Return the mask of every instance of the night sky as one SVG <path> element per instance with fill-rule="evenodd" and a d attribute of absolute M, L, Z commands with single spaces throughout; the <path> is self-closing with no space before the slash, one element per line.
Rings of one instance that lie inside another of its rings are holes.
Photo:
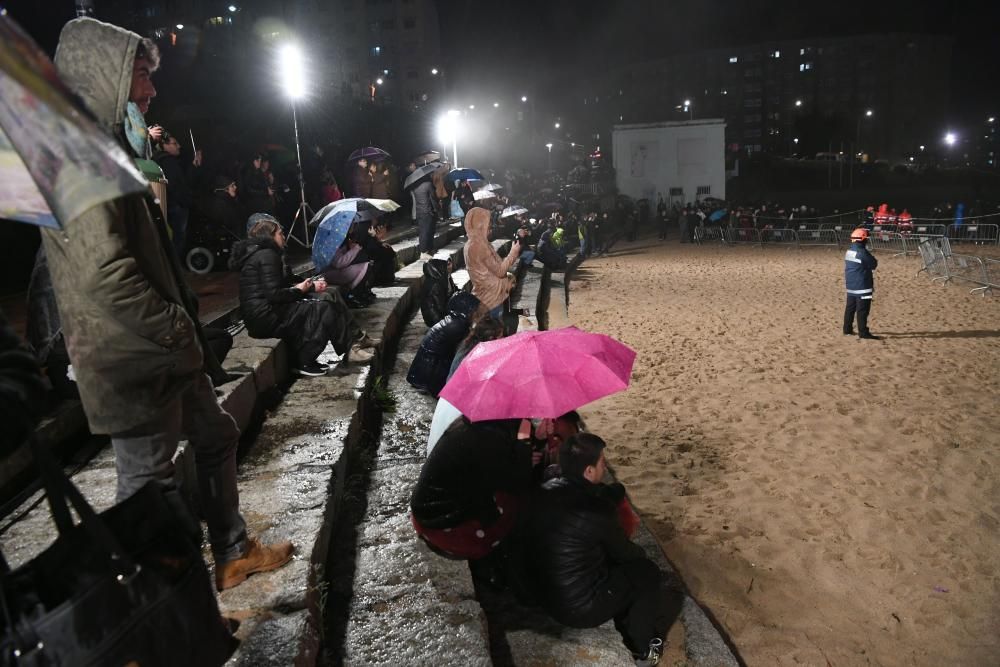
<path fill-rule="evenodd" d="M 776 0 L 620 0 L 616 2 L 595 2 L 584 0 L 508 0 L 492 4 L 476 0 L 438 0 L 445 66 L 450 74 L 449 86 L 472 96 L 533 94 L 553 105 L 570 85 L 596 67 L 652 58 L 677 52 L 791 38 L 910 31 L 950 35 L 954 38 L 952 94 L 952 114 L 954 121 L 1000 112 L 1000 60 L 995 51 L 1000 30 L 1000 1 L 895 0 L 851 0 L 831 2 Z M 0 0 L 43 46 L 52 52 L 62 23 L 73 15 L 73 0 Z"/>

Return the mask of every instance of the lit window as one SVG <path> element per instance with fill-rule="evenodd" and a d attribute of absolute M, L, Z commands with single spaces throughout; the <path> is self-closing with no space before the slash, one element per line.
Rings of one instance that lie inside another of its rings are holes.
<path fill-rule="evenodd" d="M 775 59 L 781 58 L 780 57 L 780 50 L 776 50 L 771 53 L 771 57 Z"/>
<path fill-rule="evenodd" d="M 737 63 L 738 61 L 738 57 L 736 56 L 732 56 L 730 57 L 729 58 L 729 63 Z"/>
<path fill-rule="evenodd" d="M 810 62 L 806 62 L 808 63 L 800 63 L 800 72 L 804 72 L 813 68 L 813 64 Z"/>
<path fill-rule="evenodd" d="M 804 48 L 800 48 L 800 55 L 805 55 L 806 51 L 806 49 Z"/>

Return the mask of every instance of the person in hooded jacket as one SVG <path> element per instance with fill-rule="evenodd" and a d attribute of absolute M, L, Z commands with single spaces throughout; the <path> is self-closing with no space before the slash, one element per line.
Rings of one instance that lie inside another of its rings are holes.
<path fill-rule="evenodd" d="M 420 299 L 420 309 L 423 320 L 429 328 L 442 319 L 447 313 L 447 306 L 449 298 L 456 292 L 457 288 L 451 278 L 452 261 L 443 259 L 430 259 L 423 264 L 423 280 L 421 284 Z"/>
<path fill-rule="evenodd" d="M 215 228 L 215 232 L 224 233 L 235 239 L 241 239 L 245 236 L 244 223 L 245 218 L 241 214 L 240 208 L 237 198 L 238 187 L 236 181 L 228 175 L 222 174 L 215 177 L 213 184 L 214 188 L 205 208 L 205 218 L 208 225 Z"/>
<path fill-rule="evenodd" d="M 256 212 L 274 214 L 274 191 L 269 185 L 266 173 L 262 169 L 265 157 L 262 153 L 257 152 L 252 155 L 249 163 L 245 165 L 241 173 L 239 185 L 239 194 L 245 215 L 249 216 Z"/>
<path fill-rule="evenodd" d="M 427 392 L 436 397 L 446 383 L 451 365 L 458 346 L 468 333 L 476 310 L 480 307 L 479 299 L 467 292 L 457 292 L 448 301 L 448 314 L 427 331 L 408 371 L 406 379 L 409 384 L 418 390 Z"/>
<path fill-rule="evenodd" d="M 585 628 L 595 627 L 613 619 L 627 646 L 642 664 L 656 664 L 663 646 L 662 640 L 680 612 L 684 597 L 677 589 L 666 589 L 659 567 L 645 555 L 642 548 L 628 539 L 619 518 L 618 507 L 626 493 L 622 484 L 602 484 L 607 467 L 604 454 L 605 442 L 593 433 L 579 433 L 566 438 L 559 447 L 559 466 L 562 476 L 549 480 L 531 499 L 531 511 L 524 514 L 525 521 L 518 529 L 519 540 L 526 548 L 527 572 L 523 573 L 542 607 L 557 621 L 570 627 Z"/>
<path fill-rule="evenodd" d="M 370 350 L 375 344 L 356 323 L 345 304 L 333 292 L 326 293 L 326 281 L 309 279 L 296 282 L 284 263 L 284 236 L 280 225 L 271 216 L 262 216 L 250 230 L 247 240 L 234 244 L 230 260 L 231 268 L 240 270 L 240 310 L 248 332 L 253 338 L 282 338 L 290 348 L 296 374 L 309 377 L 325 375 L 328 368 L 316 360 L 330 342 L 337 353 L 349 355 L 350 360 L 365 363 L 373 357 Z M 320 294 L 323 298 L 308 298 L 314 294 Z"/>
<path fill-rule="evenodd" d="M 237 586 L 252 574 L 277 569 L 292 559 L 293 545 L 286 541 L 267 545 L 249 536 L 240 510 L 236 476 L 236 454 L 240 433 L 235 420 L 220 407 L 209 377 L 203 370 L 203 337 L 193 296 L 184 283 L 177 257 L 171 250 L 164 221 L 149 192 L 131 194 L 92 207 L 73 219 L 62 220 L 63 230 L 41 230 L 68 351 L 91 432 L 110 435 L 117 473 L 116 500 L 123 501 L 151 481 L 160 483 L 170 495 L 178 491 L 173 459 L 183 431 L 195 452 L 200 499 L 215 562 L 215 583 L 218 591 Z M 145 114 L 156 91 L 151 78 L 160 60 L 155 43 L 127 30 L 89 18 L 78 18 L 64 25 L 55 56 L 55 65 L 63 82 L 81 99 L 99 125 L 124 147 L 126 108 L 131 101 Z"/>
<path fill-rule="evenodd" d="M 506 258 L 501 259 L 489 241 L 490 221 L 490 212 L 474 206 L 465 217 L 465 229 L 468 240 L 463 249 L 464 259 L 472 284 L 472 294 L 476 296 L 492 317 L 497 318 L 501 315 L 503 305 L 514 286 L 514 276 L 511 271 L 521 251 L 521 244 L 513 244 Z"/>
<path fill-rule="evenodd" d="M 853 325 L 856 314 L 858 325 L 858 337 L 862 339 L 880 340 L 879 336 L 872 335 L 868 327 L 868 320 L 873 296 L 874 286 L 873 272 L 877 267 L 878 261 L 868 250 L 866 246 L 869 235 L 868 230 L 859 227 L 853 231 L 850 237 L 852 243 L 845 254 L 845 280 L 847 297 L 843 325 L 843 335 L 854 335 Z"/>

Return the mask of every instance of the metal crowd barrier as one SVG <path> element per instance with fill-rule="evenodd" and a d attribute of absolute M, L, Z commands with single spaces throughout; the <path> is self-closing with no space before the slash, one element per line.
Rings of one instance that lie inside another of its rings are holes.
<path fill-rule="evenodd" d="M 797 233 L 799 244 L 801 246 L 841 246 L 841 237 L 834 229 L 802 229 L 800 228 Z"/>
<path fill-rule="evenodd" d="M 973 283 L 979 286 L 970 290 L 970 293 L 982 292 L 985 297 L 986 291 L 992 291 L 993 286 L 1000 287 L 1000 285 L 991 285 L 987 271 L 986 264 L 982 258 L 976 256 L 952 254 L 945 257 L 948 275 L 948 280 L 957 279 Z"/>
<path fill-rule="evenodd" d="M 969 224 L 968 223 L 959 225 L 953 224 L 948 226 L 947 231 L 947 236 L 954 242 L 982 244 L 996 244 L 1000 243 L 1000 227 L 996 224 L 981 224 L 975 223 Z"/>
<path fill-rule="evenodd" d="M 727 230 L 727 241 L 732 244 L 743 243 L 750 243 L 762 245 L 761 231 L 755 228 L 736 227 L 732 227 Z"/>
<path fill-rule="evenodd" d="M 939 280 L 947 283 L 948 279 L 946 252 L 951 255 L 950 245 L 946 237 L 942 237 L 940 241 L 931 239 L 926 240 L 918 245 L 918 249 L 922 259 L 922 267 L 917 273 L 917 275 L 925 270 L 931 278 L 932 282 Z"/>
<path fill-rule="evenodd" d="M 766 228 L 760 231 L 760 237 L 762 244 L 798 244 L 798 237 L 796 231 L 792 229 L 782 228 Z"/>
<path fill-rule="evenodd" d="M 893 252 L 895 256 L 906 256 L 906 246 L 904 236 L 898 232 L 882 231 L 873 231 L 869 234 L 868 243 L 869 250 L 879 250 Z"/>
<path fill-rule="evenodd" d="M 725 229 L 721 227 L 707 226 L 699 225 L 695 227 L 694 238 L 696 243 L 701 244 L 705 241 L 714 240 L 722 242 L 726 242 L 725 233 Z"/>

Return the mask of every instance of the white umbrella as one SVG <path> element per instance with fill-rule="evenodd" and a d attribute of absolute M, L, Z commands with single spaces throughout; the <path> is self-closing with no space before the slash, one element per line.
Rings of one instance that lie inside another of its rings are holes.
<path fill-rule="evenodd" d="M 431 423 L 427 446 L 428 456 L 441 436 L 462 414 L 455 406 L 445 399 L 439 399 Z"/>

